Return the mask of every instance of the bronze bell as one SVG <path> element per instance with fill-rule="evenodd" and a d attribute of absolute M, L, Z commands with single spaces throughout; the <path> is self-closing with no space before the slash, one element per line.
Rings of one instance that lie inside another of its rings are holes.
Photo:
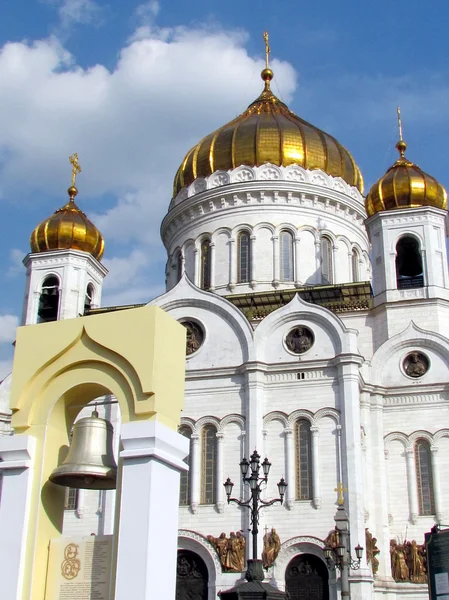
<path fill-rule="evenodd" d="M 104 490 L 116 488 L 117 467 L 113 453 L 113 425 L 108 421 L 99 417 L 95 410 L 90 417 L 83 418 L 74 424 L 72 439 L 68 454 L 62 465 L 54 469 L 49 479 L 56 484 L 73 488 Z"/>

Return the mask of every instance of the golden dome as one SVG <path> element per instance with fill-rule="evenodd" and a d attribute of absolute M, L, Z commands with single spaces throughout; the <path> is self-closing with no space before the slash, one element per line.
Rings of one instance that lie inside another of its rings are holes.
<path fill-rule="evenodd" d="M 411 162 L 405 157 L 406 144 L 401 138 L 396 146 L 400 154 L 399 158 L 371 188 L 366 198 L 365 204 L 367 213 L 369 217 L 381 211 L 406 208 L 415 208 L 425 206 L 433 206 L 447 211 L 447 194 L 445 189 L 436 179 L 422 171 L 417 165 Z"/>
<path fill-rule="evenodd" d="M 74 249 L 89 253 L 98 260 L 102 258 L 104 251 L 104 240 L 102 235 L 75 203 L 74 199 L 78 192 L 77 188 L 73 185 L 68 189 L 69 201 L 51 216 L 38 225 L 32 233 L 30 239 L 31 252 L 35 253 L 63 249 Z"/>
<path fill-rule="evenodd" d="M 204 138 L 187 153 L 175 177 L 174 184 L 174 196 L 185 186 L 191 184 L 197 177 L 205 177 L 218 170 L 231 170 L 241 165 L 258 166 L 268 162 L 281 167 L 296 164 L 310 170 L 319 169 L 335 177 L 340 177 L 350 185 L 355 186 L 363 193 L 363 179 L 360 171 L 350 153 L 333 137 L 298 117 L 271 92 L 270 82 L 274 75 L 270 68 L 266 68 L 260 73 L 266 85 L 261 95 L 249 105 L 246 111 L 235 119 Z"/>

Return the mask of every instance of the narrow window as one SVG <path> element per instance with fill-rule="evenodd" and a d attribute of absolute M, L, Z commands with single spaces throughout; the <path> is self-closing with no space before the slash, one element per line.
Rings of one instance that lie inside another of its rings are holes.
<path fill-rule="evenodd" d="M 190 502 L 190 484 L 189 471 L 182 471 L 180 477 L 180 492 L 179 505 L 188 505 Z M 190 428 L 186 426 L 181 426 L 178 432 L 190 440 L 192 433 Z M 188 465 L 190 464 L 190 448 L 189 451 L 189 455 L 184 458 L 184 462 Z"/>
<path fill-rule="evenodd" d="M 201 268 L 200 287 L 205 290 L 209 290 L 211 283 L 211 244 L 210 240 L 206 239 L 201 244 Z"/>
<path fill-rule="evenodd" d="M 202 445 L 201 484 L 201 504 L 214 504 L 216 495 L 216 480 L 215 476 L 216 458 L 216 428 L 212 425 L 207 425 L 202 430 Z"/>
<path fill-rule="evenodd" d="M 332 247 L 332 243 L 330 239 L 326 237 L 322 237 L 321 242 L 321 279 L 323 284 L 333 284 L 333 262 Z"/>
<path fill-rule="evenodd" d="M 403 289 L 423 287 L 423 267 L 419 244 L 415 237 L 409 236 L 405 236 L 399 240 L 396 246 L 396 267 L 397 285 L 398 289 Z"/>
<path fill-rule="evenodd" d="M 357 282 L 360 280 L 359 275 L 359 256 L 358 251 L 354 248 L 352 251 L 352 278 L 353 282 Z"/>
<path fill-rule="evenodd" d="M 178 283 L 181 279 L 182 275 L 182 271 L 183 259 L 181 250 L 180 249 L 177 253 L 176 258 L 176 268 L 177 281 Z"/>
<path fill-rule="evenodd" d="M 89 283 L 86 289 L 85 299 L 84 306 L 84 314 L 85 314 L 91 309 L 94 290 L 93 286 Z"/>
<path fill-rule="evenodd" d="M 67 510 L 75 510 L 77 509 L 78 501 L 78 489 L 72 488 L 67 487 L 66 489 L 65 487 L 65 498 L 64 509 Z"/>
<path fill-rule="evenodd" d="M 433 482 L 431 466 L 430 447 L 428 442 L 423 439 L 416 440 L 415 449 L 415 457 L 418 495 L 419 509 L 419 514 L 424 516 L 435 515 Z"/>
<path fill-rule="evenodd" d="M 250 236 L 248 232 L 241 232 L 238 237 L 238 282 L 240 283 L 249 282 L 251 278 L 251 274 L 250 271 L 251 267 L 250 262 L 251 258 L 250 253 Z"/>
<path fill-rule="evenodd" d="M 39 301 L 38 312 L 38 323 L 54 321 L 58 319 L 59 305 L 59 298 L 60 294 L 59 285 L 59 280 L 54 276 L 48 276 L 43 283 Z"/>
<path fill-rule="evenodd" d="M 279 238 L 280 252 L 280 277 L 281 281 L 293 281 L 294 277 L 293 260 L 293 237 L 291 233 L 287 231 L 281 231 Z"/>
<path fill-rule="evenodd" d="M 295 458 L 296 478 L 296 500 L 307 500 L 312 498 L 312 474 L 311 451 L 311 439 L 310 424 L 308 420 L 304 419 L 299 419 L 295 425 L 295 440 L 296 454 Z"/>

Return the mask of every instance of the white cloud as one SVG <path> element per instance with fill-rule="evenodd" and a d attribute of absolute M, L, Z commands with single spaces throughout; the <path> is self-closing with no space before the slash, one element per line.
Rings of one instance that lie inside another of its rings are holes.
<path fill-rule="evenodd" d="M 7 277 L 15 277 L 19 275 L 24 275 L 25 271 L 23 263 L 23 260 L 27 253 L 22 250 L 15 248 L 11 249 L 9 254 L 10 258 L 10 265 L 7 271 Z"/>
<path fill-rule="evenodd" d="M 15 340 L 16 332 L 19 322 L 17 316 L 9 314 L 0 315 L 0 343 L 11 343 Z"/>
<path fill-rule="evenodd" d="M 10 360 L 0 360 L 0 383 L 2 382 L 4 378 L 12 372 L 12 366 L 13 362 L 11 358 Z M 0 400 L 1 402 L 1 397 Z"/>
<path fill-rule="evenodd" d="M 82 24 L 99 24 L 102 10 L 99 4 L 93 0 L 42 0 L 45 2 L 56 7 L 57 9 L 60 22 L 60 26 L 62 30 L 66 31 L 75 25 Z"/>

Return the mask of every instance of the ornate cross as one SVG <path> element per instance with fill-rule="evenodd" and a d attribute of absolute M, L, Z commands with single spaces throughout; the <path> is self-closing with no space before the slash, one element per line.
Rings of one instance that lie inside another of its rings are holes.
<path fill-rule="evenodd" d="M 73 188 L 75 186 L 76 178 L 77 174 L 81 172 L 81 168 L 78 161 L 78 157 L 77 153 L 74 153 L 73 155 L 69 157 L 69 160 L 72 165 L 72 182 L 71 184 Z"/>
<path fill-rule="evenodd" d="M 401 114 L 400 108 L 398 105 L 397 110 L 398 121 L 399 135 L 399 139 L 402 143 L 403 139 L 402 127 Z"/>
<path fill-rule="evenodd" d="M 269 66 L 269 55 L 271 51 L 269 44 L 269 38 L 268 31 L 264 31 L 263 34 L 264 41 L 265 43 L 266 63 L 266 67 L 268 70 Z"/>
<path fill-rule="evenodd" d="M 333 490 L 338 493 L 337 494 L 337 503 L 340 507 L 344 505 L 344 495 L 343 493 L 347 491 L 347 489 L 343 487 L 343 486 L 342 482 L 338 482 L 337 487 Z"/>

